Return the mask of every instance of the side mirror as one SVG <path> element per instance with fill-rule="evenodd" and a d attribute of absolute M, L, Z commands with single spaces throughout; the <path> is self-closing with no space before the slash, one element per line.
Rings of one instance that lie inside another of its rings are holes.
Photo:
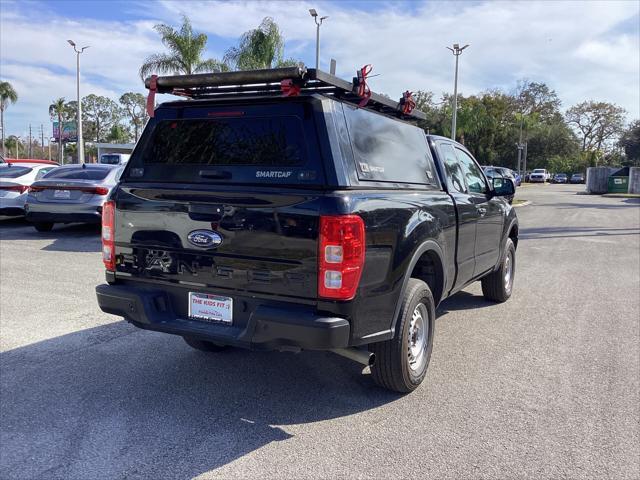
<path fill-rule="evenodd" d="M 507 178 L 499 177 L 495 177 L 492 181 L 495 196 L 510 196 L 515 194 L 515 184 L 511 179 Z"/>

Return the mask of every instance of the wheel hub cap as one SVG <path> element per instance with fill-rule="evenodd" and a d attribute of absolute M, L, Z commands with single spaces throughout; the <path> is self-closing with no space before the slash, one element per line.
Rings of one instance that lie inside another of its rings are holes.
<path fill-rule="evenodd" d="M 511 287 L 512 277 L 513 264 L 510 252 L 505 258 L 504 271 L 504 283 L 506 291 L 510 291 Z"/>
<path fill-rule="evenodd" d="M 426 350 L 428 334 L 428 316 L 426 306 L 421 303 L 415 308 L 410 322 L 408 336 L 408 355 L 409 367 L 414 371 L 421 371 L 426 357 Z"/>

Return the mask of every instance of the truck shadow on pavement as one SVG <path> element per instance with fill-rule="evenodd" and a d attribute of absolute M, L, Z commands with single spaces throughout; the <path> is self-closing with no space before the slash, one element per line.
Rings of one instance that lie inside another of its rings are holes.
<path fill-rule="evenodd" d="M 338 418 L 379 407 L 403 397 L 377 388 L 357 364 L 329 353 L 305 352 L 301 354 L 252 352 L 232 349 L 221 353 L 207 354 L 190 349 L 179 337 L 138 330 L 122 320 L 10 350 L 1 354 L 0 398 L 1 440 L 0 470 L 4 478 L 166 478 L 189 479 L 227 464 L 273 442 L 284 441 L 299 434 L 296 425 Z"/>
<path fill-rule="evenodd" d="M 497 303 L 486 300 L 483 296 L 477 295 L 464 291 L 460 291 L 454 295 L 442 301 L 436 311 L 436 316 L 439 317 L 453 311 L 466 310 L 495 306 Z"/>
<path fill-rule="evenodd" d="M 56 224 L 51 232 L 38 232 L 32 225 L 22 218 L 8 218 L 0 220 L 0 240 L 53 240 L 41 250 L 48 251 L 79 252 L 101 252 L 100 225 L 82 224 Z"/>

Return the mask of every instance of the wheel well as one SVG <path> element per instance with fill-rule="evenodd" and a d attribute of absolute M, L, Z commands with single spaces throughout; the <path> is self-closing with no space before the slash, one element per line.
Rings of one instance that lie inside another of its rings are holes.
<path fill-rule="evenodd" d="M 518 240 L 518 225 L 513 225 L 510 231 L 509 232 L 509 237 L 513 242 L 515 247 L 517 248 Z"/>
<path fill-rule="evenodd" d="M 433 251 L 428 251 L 423 253 L 414 267 L 410 276 L 422 280 L 429 286 L 434 298 L 435 305 L 437 306 L 442 298 L 444 285 L 444 277 L 442 263 L 438 255 Z"/>

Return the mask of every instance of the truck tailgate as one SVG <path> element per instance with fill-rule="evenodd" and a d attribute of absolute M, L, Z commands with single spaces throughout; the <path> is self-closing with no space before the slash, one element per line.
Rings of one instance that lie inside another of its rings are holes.
<path fill-rule="evenodd" d="M 117 264 L 116 277 L 137 281 L 167 282 L 192 287 L 197 287 L 246 295 L 251 293 L 314 299 L 317 291 L 317 271 L 318 197 L 312 193 L 284 193 L 275 189 L 263 189 L 250 193 L 245 189 L 239 190 L 172 188 L 155 188 L 151 185 L 135 186 L 122 185 L 116 197 L 115 235 Z M 212 238 L 220 244 L 205 245 Z"/>

